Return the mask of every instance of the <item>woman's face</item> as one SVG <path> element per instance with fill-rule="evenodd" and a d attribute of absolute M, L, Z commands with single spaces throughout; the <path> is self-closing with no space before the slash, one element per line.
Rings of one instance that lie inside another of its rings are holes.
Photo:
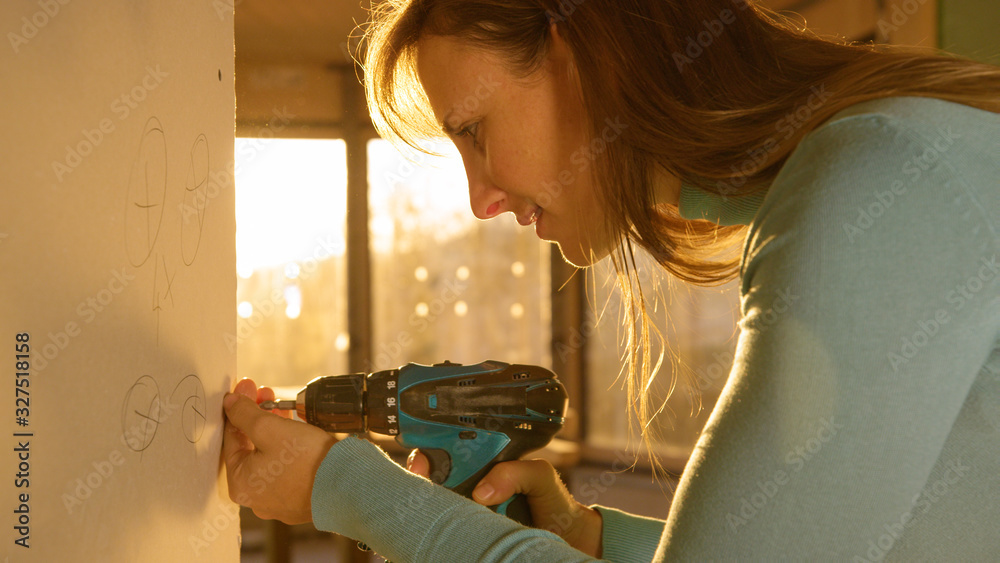
<path fill-rule="evenodd" d="M 607 255 L 612 248 L 604 229 L 604 215 L 590 175 L 592 160 L 597 157 L 588 138 L 587 125 L 577 81 L 573 77 L 571 59 L 565 45 L 554 32 L 551 50 L 540 70 L 525 78 L 517 78 L 505 69 L 499 57 L 472 47 L 454 37 L 426 36 L 417 45 L 417 71 L 435 115 L 461 154 L 468 178 L 472 211 L 478 219 L 488 219 L 510 211 L 521 226 L 533 225 L 538 238 L 557 243 L 565 259 L 578 267 L 588 266 Z"/>

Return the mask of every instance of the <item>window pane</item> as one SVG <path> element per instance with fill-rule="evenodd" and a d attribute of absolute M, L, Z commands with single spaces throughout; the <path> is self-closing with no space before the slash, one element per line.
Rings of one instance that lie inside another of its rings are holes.
<path fill-rule="evenodd" d="M 539 240 L 532 229 L 520 228 L 511 215 L 488 221 L 476 221 L 469 206 L 468 186 L 460 156 L 450 143 L 434 144 L 433 151 L 446 156 L 440 158 L 414 153 L 411 163 L 385 140 L 374 140 L 368 144 L 372 265 L 373 339 L 372 369 L 394 368 L 409 362 L 436 363 L 445 360 L 468 364 L 490 359 L 550 366 L 550 334 L 548 244 Z"/>
<path fill-rule="evenodd" d="M 738 314 L 738 284 L 734 282 L 715 288 L 700 288 L 674 280 L 668 283 L 665 272 L 648 256 L 637 252 L 636 261 L 640 282 L 649 301 L 654 290 L 661 295 L 650 318 L 665 337 L 667 348 L 664 363 L 651 389 L 654 404 L 659 406 L 666 395 L 671 377 L 678 373 L 677 386 L 663 410 L 651 423 L 659 437 L 654 443 L 659 455 L 683 459 L 689 455 L 728 376 L 735 354 Z M 587 352 L 588 371 L 587 440 L 591 446 L 618 450 L 640 443 L 638 430 L 630 435 L 628 427 L 627 394 L 623 385 L 625 375 L 617 379 L 622 369 L 624 351 L 620 293 L 615 286 L 613 266 L 606 260 L 595 266 L 588 289 L 588 301 L 605 312 L 591 334 Z M 692 390 L 700 392 L 701 410 L 697 413 L 697 395 Z M 588 322 L 593 323 L 597 316 L 588 310 Z M 653 284 L 658 278 L 659 288 Z"/>
<path fill-rule="evenodd" d="M 347 370 L 345 234 L 346 210 L 346 146 L 342 140 L 237 138 L 236 142 L 237 296 L 237 334 L 227 340 L 237 347 L 239 377 L 253 377 L 258 383 L 273 386 L 297 386 L 317 375 L 341 373 Z"/>

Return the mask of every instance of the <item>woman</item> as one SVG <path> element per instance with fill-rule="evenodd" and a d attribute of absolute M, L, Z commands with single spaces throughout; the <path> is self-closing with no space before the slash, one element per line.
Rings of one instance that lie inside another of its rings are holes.
<path fill-rule="evenodd" d="M 740 276 L 742 329 L 732 373 L 681 479 L 666 523 L 575 503 L 547 464 L 523 461 L 501 464 L 479 484 L 475 501 L 488 506 L 523 491 L 540 529 L 526 529 L 397 467 L 369 443 L 353 438 L 335 443 L 322 431 L 260 411 L 254 403 L 274 395 L 245 381 L 224 402 L 230 423 L 223 446 L 232 497 L 262 516 L 302 522 L 360 539 L 391 560 L 461 561 L 515 559 L 547 561 L 770 558 L 903 559 L 981 559 L 1000 551 L 995 523 L 1000 515 L 1000 225 L 1000 68 L 902 49 L 821 40 L 745 0 L 392 0 L 377 11 L 369 37 L 365 78 L 373 120 L 384 137 L 409 143 L 445 132 L 454 140 L 466 165 L 473 213 L 484 220 L 509 211 L 581 268 L 611 255 L 628 303 L 629 351 L 630 407 L 643 423 L 652 412 L 642 393 L 659 363 L 648 353 L 649 332 L 643 293 L 634 280 L 634 247 L 647 251 L 666 271 L 693 284 L 716 284 Z M 426 473 L 426 461 L 416 454 L 409 463 L 414 473 Z"/>

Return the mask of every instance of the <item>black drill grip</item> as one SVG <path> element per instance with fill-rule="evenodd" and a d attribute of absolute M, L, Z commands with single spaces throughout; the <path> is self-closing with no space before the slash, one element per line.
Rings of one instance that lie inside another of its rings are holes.
<path fill-rule="evenodd" d="M 506 516 L 523 525 L 531 527 L 533 523 L 526 496 L 516 493 L 508 502 L 488 507 L 492 510 Z M 441 484 L 447 479 L 451 472 L 451 457 L 444 449 L 424 449 L 420 450 L 428 459 L 429 478 L 433 483 Z M 491 463 L 479 473 L 484 474 L 490 470 L 495 463 Z M 472 489 L 467 487 L 459 487 L 469 489 L 465 496 L 471 498 Z"/>
<path fill-rule="evenodd" d="M 490 507 L 493 510 L 505 515 L 509 518 L 527 527 L 533 527 L 533 521 L 527 499 L 525 495 L 519 493 L 514 495 L 505 506 L 502 504 Z"/>

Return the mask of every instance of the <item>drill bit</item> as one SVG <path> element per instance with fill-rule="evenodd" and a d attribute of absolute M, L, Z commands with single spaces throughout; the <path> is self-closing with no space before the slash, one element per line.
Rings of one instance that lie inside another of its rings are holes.
<path fill-rule="evenodd" d="M 277 401 L 267 401 L 259 404 L 259 408 L 266 410 L 278 409 L 285 410 L 296 410 L 296 400 L 279 400 Z"/>

